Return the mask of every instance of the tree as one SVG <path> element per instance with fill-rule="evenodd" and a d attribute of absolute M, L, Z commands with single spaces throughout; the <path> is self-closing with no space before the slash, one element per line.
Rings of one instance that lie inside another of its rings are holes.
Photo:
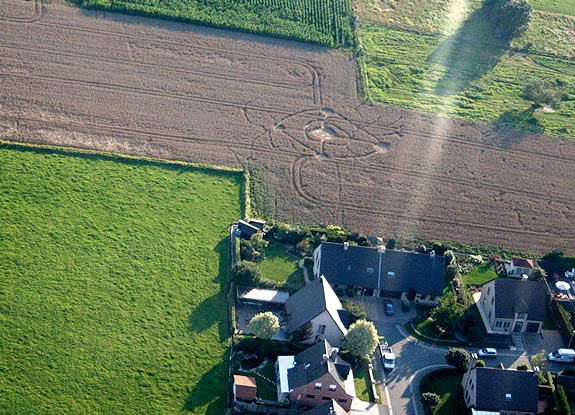
<path fill-rule="evenodd" d="M 258 284 L 261 278 L 261 275 L 257 264 L 249 261 L 241 261 L 236 263 L 232 269 L 232 277 L 234 281 L 237 285 L 246 286 L 254 286 Z"/>
<path fill-rule="evenodd" d="M 461 372 L 465 372 L 466 371 L 470 361 L 470 356 L 468 352 L 462 348 L 458 348 L 452 347 L 448 349 L 445 355 L 445 359 L 447 364 L 453 366 L 457 370 Z"/>
<path fill-rule="evenodd" d="M 496 30 L 496 35 L 506 40 L 511 40 L 512 38 L 521 34 L 527 29 L 531 16 L 532 9 L 530 4 L 525 0 L 485 0 L 484 5 Z"/>
<path fill-rule="evenodd" d="M 344 339 L 344 345 L 352 355 L 362 358 L 370 354 L 375 348 L 378 343 L 378 335 L 373 323 L 365 320 L 359 320 L 350 326 L 348 331 Z"/>
<path fill-rule="evenodd" d="M 279 329 L 279 321 L 277 317 L 271 312 L 263 312 L 255 315 L 250 321 L 248 325 L 250 332 L 259 338 L 266 339 L 270 339 L 276 334 Z"/>
<path fill-rule="evenodd" d="M 446 250 L 444 254 L 445 260 L 447 265 L 456 265 L 456 258 L 454 252 L 451 250 Z"/>
<path fill-rule="evenodd" d="M 540 281 L 544 280 L 547 276 L 546 271 L 539 267 L 535 267 L 532 271 L 530 278 L 532 280 L 536 281 Z"/>
<path fill-rule="evenodd" d="M 548 370 L 547 363 L 547 359 L 546 352 L 545 348 L 538 353 L 531 356 L 530 361 L 533 367 L 538 366 L 541 372 L 544 372 Z"/>
<path fill-rule="evenodd" d="M 350 323 L 352 324 L 359 320 L 364 320 L 368 317 L 365 309 L 362 305 L 358 305 L 347 299 L 344 299 L 342 303 L 344 309 L 350 313 Z"/>
<path fill-rule="evenodd" d="M 441 297 L 438 302 L 438 306 L 432 310 L 430 315 L 437 327 L 446 330 L 454 330 L 458 327 L 465 312 L 465 306 L 457 302 L 457 298 L 452 292 L 448 292 Z"/>
<path fill-rule="evenodd" d="M 528 83 L 524 88 L 523 92 L 526 99 L 533 102 L 532 107 L 534 109 L 547 105 L 555 108 L 559 107 L 560 102 L 562 98 L 562 92 L 550 83 L 544 79 L 537 79 Z"/>
<path fill-rule="evenodd" d="M 291 338 L 292 341 L 297 343 L 306 341 L 306 340 L 310 339 L 313 333 L 313 326 L 311 322 L 308 322 L 294 332 L 292 333 Z"/>
<path fill-rule="evenodd" d="M 425 407 L 430 408 L 437 406 L 441 401 L 441 400 L 438 394 L 431 392 L 424 392 L 426 393 L 422 393 L 421 398 L 422 402 Z"/>

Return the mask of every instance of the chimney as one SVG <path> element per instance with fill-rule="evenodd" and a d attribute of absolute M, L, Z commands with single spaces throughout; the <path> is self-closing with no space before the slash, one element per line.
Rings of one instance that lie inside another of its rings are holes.
<path fill-rule="evenodd" d="M 349 242 L 345 242 L 344 241 L 343 246 L 344 251 L 347 251 L 349 248 Z"/>
<path fill-rule="evenodd" d="M 339 348 L 333 347 L 332 349 L 331 358 L 334 359 L 335 359 L 336 356 L 339 352 Z"/>
<path fill-rule="evenodd" d="M 478 355 L 475 353 L 471 353 L 470 355 L 469 370 L 473 369 L 477 366 L 476 365 L 478 359 Z"/>
<path fill-rule="evenodd" d="M 323 364 L 329 360 L 329 358 L 328 354 L 323 354 L 322 357 L 322 364 Z"/>
<path fill-rule="evenodd" d="M 499 365 L 501 369 L 505 369 L 505 368 L 502 362 L 500 362 Z"/>
<path fill-rule="evenodd" d="M 431 256 L 429 257 L 434 257 L 435 255 L 435 251 L 433 250 L 431 250 L 429 254 Z"/>
<path fill-rule="evenodd" d="M 378 253 L 380 254 L 384 254 L 386 250 L 386 249 L 385 245 L 379 245 L 378 248 Z"/>
<path fill-rule="evenodd" d="M 539 366 L 534 366 L 533 369 L 533 375 L 538 377 L 540 370 Z"/>

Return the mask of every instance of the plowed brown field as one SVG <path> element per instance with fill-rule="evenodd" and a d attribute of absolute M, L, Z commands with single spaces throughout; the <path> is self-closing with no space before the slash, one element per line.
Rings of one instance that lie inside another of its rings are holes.
<path fill-rule="evenodd" d="M 0 138 L 83 147 L 248 168 L 255 170 L 256 179 L 267 195 L 265 210 L 278 219 L 299 223 L 338 224 L 363 233 L 401 237 L 420 237 L 517 248 L 539 252 L 561 247 L 571 253 L 575 244 L 575 143 L 514 131 L 498 130 L 488 125 L 456 121 L 390 107 L 365 105 L 357 99 L 354 60 L 340 51 L 181 24 L 77 9 L 55 2 L 4 0 L 0 3 Z"/>

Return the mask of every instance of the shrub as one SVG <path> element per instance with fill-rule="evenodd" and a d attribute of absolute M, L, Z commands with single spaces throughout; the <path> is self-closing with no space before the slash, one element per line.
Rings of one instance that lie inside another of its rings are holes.
<path fill-rule="evenodd" d="M 526 363 L 522 363 L 517 366 L 517 370 L 523 371 L 527 371 L 529 368 L 527 364 Z"/>
<path fill-rule="evenodd" d="M 347 297 L 352 298 L 356 296 L 356 292 L 355 289 L 351 288 L 349 289 L 347 289 L 346 292 Z"/>
<path fill-rule="evenodd" d="M 386 246 L 387 249 L 393 250 L 395 248 L 396 244 L 396 240 L 392 238 L 390 238 L 387 243 Z"/>
<path fill-rule="evenodd" d="M 362 305 L 358 305 L 347 299 L 345 299 L 342 303 L 344 309 L 350 313 L 350 324 L 352 324 L 359 320 L 364 320 L 368 317 L 365 309 Z"/>
<path fill-rule="evenodd" d="M 438 394 L 431 392 L 426 392 L 421 395 L 422 404 L 423 403 L 425 407 L 430 408 L 431 408 L 438 405 L 441 401 L 441 400 Z"/>
<path fill-rule="evenodd" d="M 480 367 L 481 368 L 486 367 L 486 364 L 484 360 L 477 360 L 476 363 L 476 367 Z"/>
<path fill-rule="evenodd" d="M 445 355 L 445 359 L 447 364 L 452 366 L 460 372 L 465 372 L 469 364 L 470 356 L 466 349 L 450 347 Z"/>
<path fill-rule="evenodd" d="M 234 281 L 237 285 L 244 286 L 255 286 L 260 282 L 261 276 L 258 266 L 254 263 L 249 261 L 241 261 L 236 263 L 232 269 L 232 277 Z"/>

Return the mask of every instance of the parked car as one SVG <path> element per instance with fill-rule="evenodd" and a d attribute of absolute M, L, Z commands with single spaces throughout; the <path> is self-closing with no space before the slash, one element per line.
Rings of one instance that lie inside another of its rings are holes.
<path fill-rule="evenodd" d="M 393 302 L 387 302 L 385 306 L 385 311 L 386 315 L 390 316 L 394 314 Z"/>
<path fill-rule="evenodd" d="M 497 350 L 493 348 L 483 348 L 478 350 L 478 356 L 481 357 L 497 357 Z"/>
<path fill-rule="evenodd" d="M 575 350 L 571 349 L 560 348 L 548 354 L 547 358 L 551 361 L 557 362 L 561 362 L 570 363 L 575 361 Z"/>
<path fill-rule="evenodd" d="M 381 347 L 381 356 L 384 369 L 389 370 L 393 370 L 395 367 L 395 355 L 393 352 L 391 347 L 387 346 L 383 347 Z"/>

